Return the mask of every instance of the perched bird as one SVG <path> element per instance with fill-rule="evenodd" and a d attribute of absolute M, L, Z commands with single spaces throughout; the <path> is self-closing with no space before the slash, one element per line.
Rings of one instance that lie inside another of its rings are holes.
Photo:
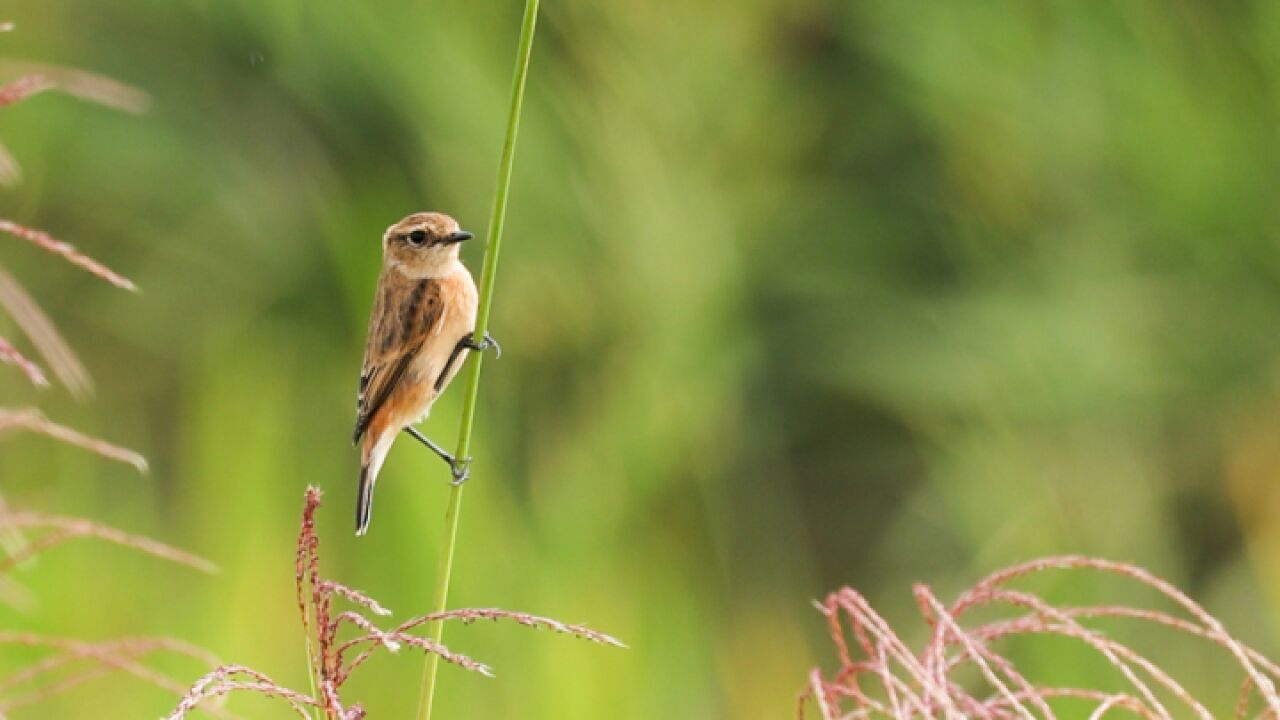
<path fill-rule="evenodd" d="M 474 235 L 460 229 L 454 218 L 438 213 L 416 213 L 389 227 L 383 238 L 383 262 L 376 291 L 359 383 L 356 421 L 353 442 L 360 444 L 361 458 L 356 520 L 357 536 L 367 533 L 376 478 L 397 435 L 404 430 L 449 463 L 455 485 L 466 480 L 468 458 L 456 459 L 412 426 L 427 417 L 433 403 L 456 374 L 468 351 L 498 347 L 489 336 L 478 342 L 473 337 L 479 295 L 472 277 L 459 258 L 459 244 Z"/>

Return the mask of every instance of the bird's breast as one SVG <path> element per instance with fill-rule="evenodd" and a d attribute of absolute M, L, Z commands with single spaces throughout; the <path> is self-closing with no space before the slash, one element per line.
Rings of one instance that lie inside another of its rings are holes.
<path fill-rule="evenodd" d="M 474 330 L 476 316 L 478 293 L 470 275 L 464 269 L 441 280 L 441 316 L 409 370 L 411 375 L 410 390 L 405 394 L 403 411 L 406 424 L 418 422 L 426 418 L 438 394 L 435 390 L 436 382 L 445 369 L 457 343 Z M 463 350 L 450 369 L 442 388 L 446 387 L 464 363 L 468 351 Z"/>

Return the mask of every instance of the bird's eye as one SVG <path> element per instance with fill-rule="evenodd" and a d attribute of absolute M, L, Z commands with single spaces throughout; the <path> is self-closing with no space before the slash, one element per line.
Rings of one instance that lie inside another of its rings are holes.
<path fill-rule="evenodd" d="M 416 247 L 420 247 L 424 245 L 427 238 L 427 233 L 423 230 L 419 229 L 413 231 L 407 235 L 408 242 Z"/>

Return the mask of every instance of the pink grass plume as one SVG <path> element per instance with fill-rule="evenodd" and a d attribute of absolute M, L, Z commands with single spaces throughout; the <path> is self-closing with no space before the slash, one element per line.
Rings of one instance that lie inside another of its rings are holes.
<path fill-rule="evenodd" d="M 1071 700 L 1091 706 L 1091 720 L 1120 709 L 1141 718 L 1167 720 L 1187 714 L 1206 720 L 1215 715 L 1166 667 L 1090 624 L 1093 619 L 1128 621 L 1200 639 L 1218 650 L 1237 667 L 1242 679 L 1233 717 L 1245 718 L 1260 700 L 1264 717 L 1280 717 L 1280 700 L 1275 691 L 1280 666 L 1231 635 L 1219 620 L 1172 584 L 1137 566 L 1082 556 L 1061 556 L 1035 560 L 992 573 L 961 594 L 951 605 L 942 604 L 927 585 L 917 585 L 913 591 L 922 616 L 931 629 L 927 643 L 913 650 L 855 589 L 845 587 L 829 595 L 817 608 L 826 616 L 840 668 L 828 678 L 816 667 L 809 674 L 796 711 L 801 719 L 812 706 L 823 720 L 842 718 L 977 717 L 1032 719 L 1058 717 L 1049 700 Z M 1052 636 L 1070 639 L 1092 650 L 1099 665 L 1112 667 L 1118 684 L 1105 689 L 1048 685 L 1020 669 L 1002 648 L 1011 637 L 1031 639 Z M 1053 571 L 1102 573 L 1148 587 L 1179 611 L 1112 605 L 1058 606 L 1035 594 L 1009 586 L 1026 576 Z"/>

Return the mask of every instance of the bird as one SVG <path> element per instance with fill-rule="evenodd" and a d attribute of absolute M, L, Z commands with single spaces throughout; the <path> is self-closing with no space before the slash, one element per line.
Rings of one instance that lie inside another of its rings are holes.
<path fill-rule="evenodd" d="M 446 214 L 419 211 L 388 227 L 382 239 L 382 265 L 377 283 L 359 381 L 353 442 L 360 447 L 360 467 L 356 511 L 356 535 L 365 535 L 369 528 L 375 482 L 392 444 L 403 430 L 449 463 L 454 484 L 460 484 L 468 478 L 469 458 L 455 458 L 413 426 L 426 418 L 433 404 L 457 373 L 469 352 L 500 348 L 489 335 L 478 341 L 473 337 L 479 296 L 474 280 L 458 255 L 461 243 L 474 237 Z"/>

